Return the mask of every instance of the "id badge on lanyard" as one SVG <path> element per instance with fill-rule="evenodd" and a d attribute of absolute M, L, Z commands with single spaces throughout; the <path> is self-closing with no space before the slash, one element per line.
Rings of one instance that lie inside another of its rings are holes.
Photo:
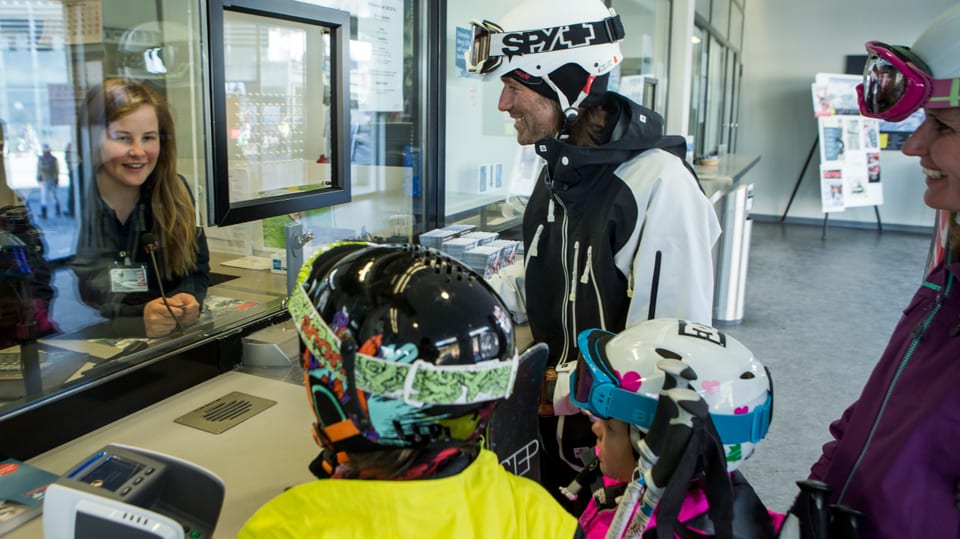
<path fill-rule="evenodd" d="M 110 275 L 110 280 L 111 292 L 116 293 L 122 293 L 145 292 L 149 289 L 148 282 L 147 267 L 142 264 L 137 265 L 131 263 L 130 257 L 124 257 L 122 265 L 113 266 L 109 271 Z"/>

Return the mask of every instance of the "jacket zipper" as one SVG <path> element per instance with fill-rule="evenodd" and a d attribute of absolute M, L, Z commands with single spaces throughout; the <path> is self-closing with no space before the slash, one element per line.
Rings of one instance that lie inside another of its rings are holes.
<path fill-rule="evenodd" d="M 568 258 L 566 255 L 567 251 L 568 231 L 568 216 L 564 205 L 562 201 L 558 201 L 563 213 L 563 217 L 561 227 L 561 252 L 562 274 L 568 276 Z M 570 351 L 571 343 L 570 335 L 568 331 L 569 321 L 572 311 L 568 305 L 564 304 L 562 311 L 561 322 L 563 334 L 563 346 L 561 358 L 565 361 Z M 564 278 L 564 286 L 563 297 L 568 297 L 570 293 L 566 278 Z M 551 190 L 551 203 L 554 199 L 553 194 Z"/>
<path fill-rule="evenodd" d="M 576 301 L 578 274 L 578 265 L 580 244 L 579 241 L 575 241 L 574 246 L 573 269 L 571 279 L 570 293 L 568 297 L 569 301 L 575 303 Z M 583 276 L 586 277 L 586 270 Z"/>
<path fill-rule="evenodd" d="M 921 339 L 941 307 L 943 295 L 938 295 L 935 306 L 920 324 L 914 330 L 914 336 L 890 383 L 868 436 L 860 453 L 849 473 L 837 498 L 837 504 L 841 504 L 852 479 L 870 446 L 886 407 L 898 380 L 919 344 Z"/>

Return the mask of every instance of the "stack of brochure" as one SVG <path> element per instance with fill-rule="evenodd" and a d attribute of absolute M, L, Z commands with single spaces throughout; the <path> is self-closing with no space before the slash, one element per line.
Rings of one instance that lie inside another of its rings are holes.
<path fill-rule="evenodd" d="M 457 237 L 443 242 L 440 247 L 441 251 L 458 260 L 465 262 L 464 254 L 469 250 L 479 245 L 479 241 L 475 238 L 463 237 Z"/>
<path fill-rule="evenodd" d="M 480 245 L 466 251 L 463 260 L 465 264 L 485 278 L 490 278 L 498 271 L 501 265 L 501 259 L 502 247 L 489 244 L 484 245 Z"/>
<path fill-rule="evenodd" d="M 465 234 L 460 237 L 468 238 L 477 239 L 479 245 L 483 245 L 489 243 L 498 239 L 500 235 L 496 232 L 492 232 L 474 231 Z"/>
<path fill-rule="evenodd" d="M 520 242 L 513 240 L 504 240 L 498 239 L 487 244 L 501 248 L 501 253 L 500 268 L 514 263 L 520 246 Z"/>

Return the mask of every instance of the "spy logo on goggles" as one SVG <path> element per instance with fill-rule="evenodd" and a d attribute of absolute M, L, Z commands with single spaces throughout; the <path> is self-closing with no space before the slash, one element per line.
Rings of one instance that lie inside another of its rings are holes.
<path fill-rule="evenodd" d="M 603 24 L 599 23 L 584 23 L 538 30 L 510 33 L 505 34 L 502 38 L 502 54 L 509 57 L 519 55 L 569 49 L 590 44 L 597 38 L 594 29 L 594 24 Z"/>
<path fill-rule="evenodd" d="M 469 48 L 464 54 L 467 68 L 472 73 L 488 73 L 496 69 L 502 58 L 564 50 L 587 46 L 614 43 L 623 39 L 625 34 L 619 14 L 599 21 L 580 23 L 541 29 L 505 32 L 496 24 L 489 21 L 472 22 L 472 38 Z"/>

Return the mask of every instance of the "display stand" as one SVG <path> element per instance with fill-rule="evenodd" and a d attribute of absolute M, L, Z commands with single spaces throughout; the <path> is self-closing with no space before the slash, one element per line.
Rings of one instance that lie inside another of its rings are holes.
<path fill-rule="evenodd" d="M 788 213 L 800 185 L 809 165 L 813 155 L 818 146 L 819 140 L 819 134 L 815 139 L 811 148 L 802 167 L 786 207 L 781 217 L 780 222 L 783 223 Z"/>
<path fill-rule="evenodd" d="M 820 178 L 821 200 L 824 215 L 821 238 L 825 239 L 829 212 L 842 211 L 848 207 L 874 205 L 878 231 L 883 231 L 878 207 L 882 202 L 882 190 L 880 179 L 878 128 L 877 121 L 859 115 L 855 88 L 861 79 L 857 76 L 822 74 L 816 75 L 816 81 L 812 86 L 813 105 L 818 124 L 818 132 L 797 178 L 789 200 L 780 221 L 784 222 L 816 149 L 820 148 Z"/>
<path fill-rule="evenodd" d="M 818 146 L 819 142 L 819 134 L 815 139 L 796 181 L 787 205 L 781 217 L 780 221 L 782 224 L 785 220 L 804 176 L 808 168 L 814 153 Z M 824 212 L 824 218 L 822 224 L 821 238 L 825 240 L 827 223 L 830 212 Z M 878 205 L 874 205 L 878 231 L 882 232 L 882 222 L 879 212 Z"/>

